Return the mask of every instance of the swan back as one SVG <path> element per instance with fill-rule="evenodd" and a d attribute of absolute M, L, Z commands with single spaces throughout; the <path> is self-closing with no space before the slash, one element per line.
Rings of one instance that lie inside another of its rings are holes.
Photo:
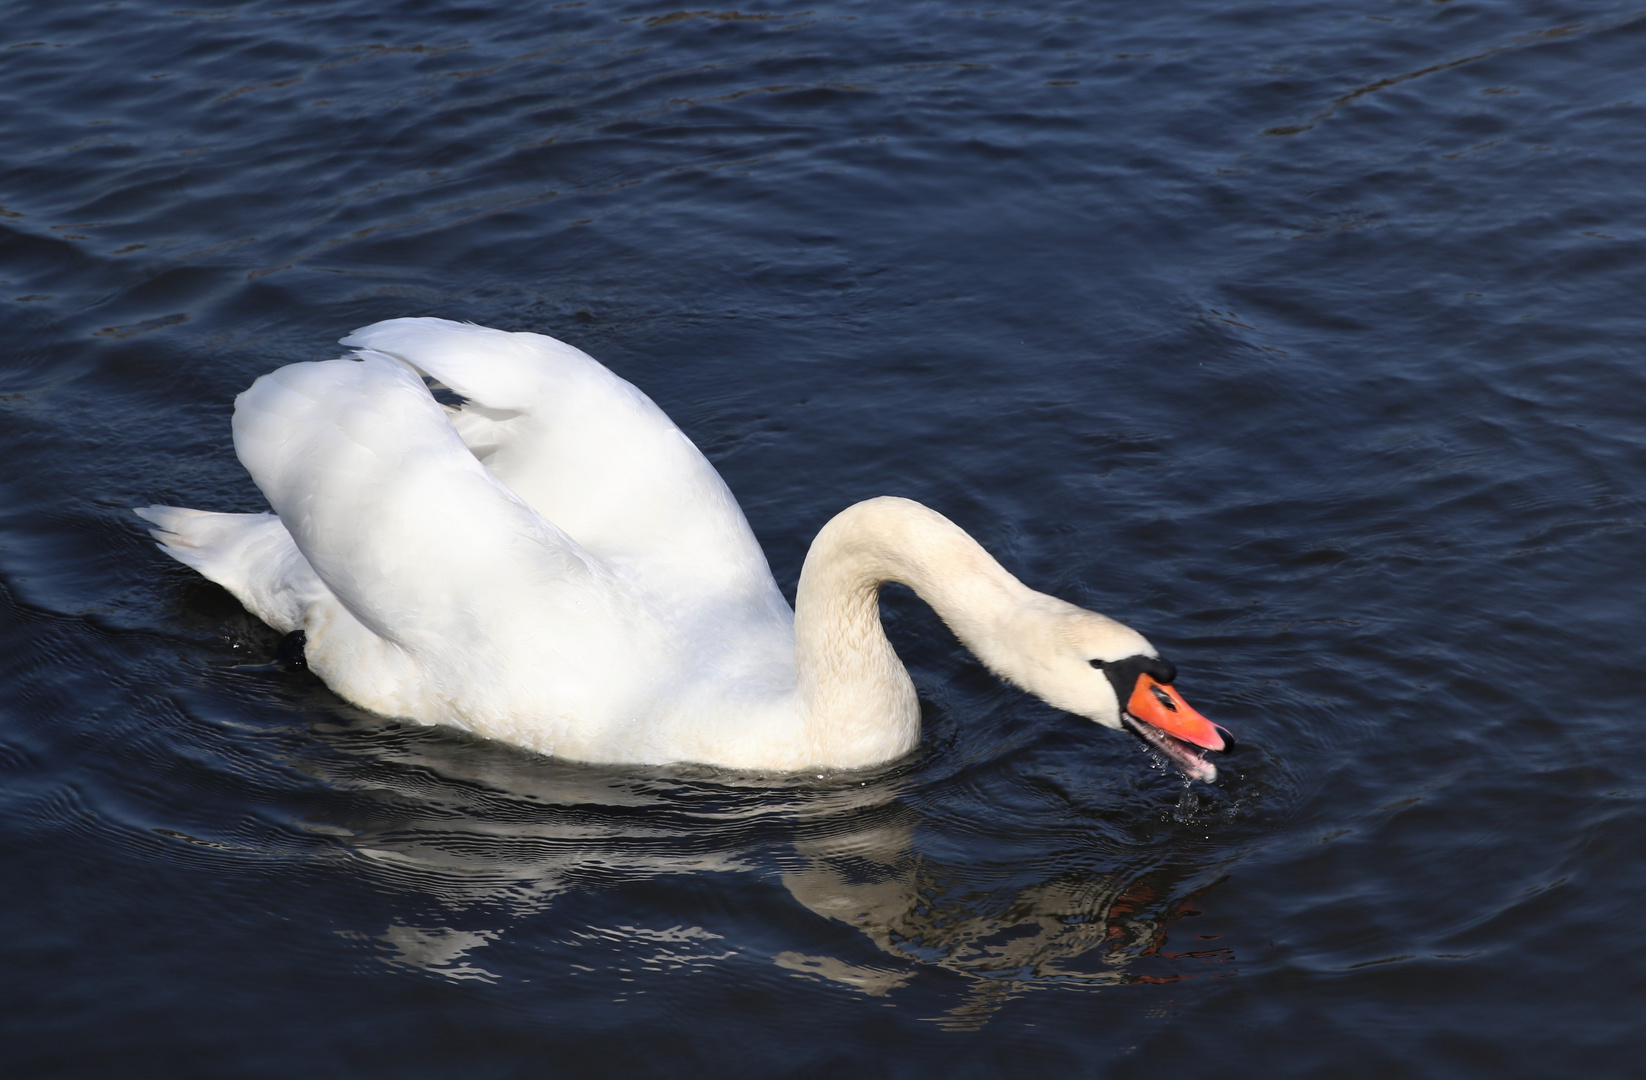
<path fill-rule="evenodd" d="M 507 332 L 433 318 L 403 318 L 365 326 L 341 342 L 396 358 L 468 399 L 450 415 L 451 425 L 492 476 L 571 537 L 587 552 L 630 580 L 659 602 L 679 610 L 716 608 L 725 620 L 754 619 L 778 628 L 792 618 L 774 583 L 765 557 L 736 501 L 716 471 L 678 427 L 645 394 L 578 349 L 545 335 Z"/>
<path fill-rule="evenodd" d="M 587 738 L 655 710 L 653 701 L 683 661 L 656 606 L 491 476 L 462 443 L 417 375 L 393 358 L 367 353 L 362 359 L 293 364 L 261 378 L 235 401 L 234 433 L 237 452 L 304 557 L 342 607 L 309 612 L 309 664 L 346 696 L 376 711 L 432 722 L 449 722 L 540 749 L 560 747 L 577 725 Z"/>

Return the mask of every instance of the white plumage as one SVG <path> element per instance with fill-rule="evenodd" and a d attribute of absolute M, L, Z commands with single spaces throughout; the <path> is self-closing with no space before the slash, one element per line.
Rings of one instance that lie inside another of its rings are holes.
<path fill-rule="evenodd" d="M 379 323 L 344 338 L 354 357 L 287 366 L 259 379 L 235 401 L 235 449 L 276 514 L 221 514 L 161 506 L 140 510 L 167 552 L 232 592 L 250 611 L 280 631 L 305 631 L 308 665 L 343 697 L 378 713 L 460 728 L 573 760 L 652 763 L 694 761 L 749 768 L 852 767 L 891 759 L 918 742 L 918 709 L 912 685 L 881 630 L 876 594 L 886 579 L 911 584 L 993 670 L 1067 709 L 1120 728 L 1121 702 L 1089 662 L 1156 654 L 1134 630 L 1024 587 L 948 519 L 908 500 L 879 498 L 845 510 L 818 535 L 801 576 L 798 627 L 735 500 L 711 465 L 648 397 L 576 348 L 543 336 L 416 317 Z M 459 409 L 437 403 L 424 376 L 467 399 Z"/>

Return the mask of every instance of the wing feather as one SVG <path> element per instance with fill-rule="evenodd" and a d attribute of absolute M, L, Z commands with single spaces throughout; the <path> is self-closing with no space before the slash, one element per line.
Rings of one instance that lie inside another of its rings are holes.
<path fill-rule="evenodd" d="M 761 550 L 731 492 L 705 457 L 649 397 L 578 349 L 545 335 L 506 332 L 433 318 L 406 318 L 377 323 L 354 332 L 341 343 L 393 356 L 469 399 L 451 420 L 454 427 L 491 474 L 603 562 L 636 580 L 646 592 L 680 610 L 718 608 L 779 627 L 791 618 Z"/>
<path fill-rule="evenodd" d="M 573 716 L 592 728 L 648 711 L 644 699 L 656 677 L 670 673 L 670 649 L 653 605 L 491 475 L 467 449 L 417 375 L 392 357 L 365 351 L 360 358 L 289 365 L 261 378 L 235 401 L 234 434 L 237 453 L 309 564 L 354 620 L 411 659 L 424 678 L 422 720 L 459 722 L 486 735 L 512 736 L 486 724 L 532 714 Z"/>

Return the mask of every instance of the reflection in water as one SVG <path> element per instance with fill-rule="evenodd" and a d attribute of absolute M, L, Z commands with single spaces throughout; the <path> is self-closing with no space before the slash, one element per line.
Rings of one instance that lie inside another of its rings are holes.
<path fill-rule="evenodd" d="M 797 900 L 818 914 L 852 926 L 896 960 L 940 967 L 971 977 L 968 999 L 939 1020 L 947 1027 L 980 1026 L 1002 1003 L 1031 989 L 1054 985 L 1091 988 L 1136 981 L 1170 981 L 1180 976 L 1130 975 L 1125 969 L 1134 959 L 1159 953 L 1169 924 L 1194 912 L 1190 904 L 1199 894 L 1182 895 L 1185 878 L 1161 867 L 1142 872 L 1118 866 L 1107 872 L 1061 871 L 1054 877 L 1005 888 L 992 887 L 973 870 L 936 864 L 915 850 L 913 823 L 856 833 L 838 844 L 799 844 L 808 866 L 783 876 L 783 883 Z M 787 952 L 774 958 L 781 967 L 825 978 L 873 995 L 885 995 L 908 982 L 906 963 L 896 971 L 848 964 L 834 958 Z"/>
<path fill-rule="evenodd" d="M 494 983 L 498 976 L 468 962 L 465 956 L 472 950 L 480 947 L 499 936 L 497 931 L 469 932 L 442 927 L 422 928 L 391 924 L 382 936 L 372 939 L 392 949 L 381 958 L 389 964 L 433 972 L 455 980 L 475 979 Z M 340 936 L 357 940 L 366 939 L 366 935 L 345 931 Z"/>
<path fill-rule="evenodd" d="M 822 926 L 806 948 L 763 951 L 763 941 L 786 939 L 746 925 L 727 933 L 683 923 L 659 929 L 624 919 L 553 927 L 558 942 L 624 957 L 625 970 L 668 971 L 750 961 L 891 1002 L 924 971 L 940 969 L 965 979 L 960 1001 L 932 1019 L 946 1027 L 980 1026 L 1004 1003 L 1037 987 L 1091 988 L 1182 978 L 1130 970 L 1143 958 L 1180 959 L 1162 951 L 1167 926 L 1186 915 L 1218 873 L 1212 866 L 1158 865 L 1158 852 L 1082 838 L 1025 864 L 955 856 L 956 847 L 985 851 L 992 837 L 978 831 L 978 815 L 931 821 L 901 799 L 907 778 L 895 769 L 851 779 L 737 778 L 702 770 L 614 770 L 563 764 L 460 738 L 371 721 L 378 731 L 337 741 L 348 755 L 305 764 L 331 787 L 371 788 L 373 809 L 366 818 L 313 824 L 314 831 L 350 837 L 345 848 L 394 892 L 433 898 L 447 918 L 351 931 L 344 936 L 371 942 L 385 962 L 459 980 L 508 981 L 507 968 L 483 958 L 527 930 L 526 919 L 571 896 L 655 885 L 687 875 L 724 874 L 776 883 L 814 916 L 853 928 L 883 959 L 828 944 Z M 1182 956 L 1204 960 L 1230 959 L 1216 949 Z"/>

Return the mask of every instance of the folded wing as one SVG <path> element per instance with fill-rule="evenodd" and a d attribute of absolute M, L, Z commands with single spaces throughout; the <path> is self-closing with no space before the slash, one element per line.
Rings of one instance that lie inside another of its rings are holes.
<path fill-rule="evenodd" d="M 672 653 L 653 605 L 488 472 L 463 443 L 416 373 L 394 358 L 364 350 L 359 358 L 289 365 L 261 378 L 235 401 L 235 449 L 307 562 L 352 619 L 420 673 L 424 721 L 456 721 L 490 736 L 513 737 L 487 725 L 486 718 L 575 716 L 587 728 L 648 712 L 647 695 L 658 676 L 670 674 Z M 358 632 L 338 637 L 353 666 L 360 667 Z M 324 667 L 326 642 L 310 629 L 311 665 Z"/>
<path fill-rule="evenodd" d="M 758 544 L 731 492 L 695 446 L 645 394 L 576 348 L 541 334 L 505 332 L 433 318 L 406 318 L 370 325 L 343 339 L 343 343 L 395 357 L 468 399 L 450 418 L 459 435 L 494 477 L 608 566 L 636 580 L 647 593 L 678 610 L 714 608 L 781 627 L 790 617 Z"/>

